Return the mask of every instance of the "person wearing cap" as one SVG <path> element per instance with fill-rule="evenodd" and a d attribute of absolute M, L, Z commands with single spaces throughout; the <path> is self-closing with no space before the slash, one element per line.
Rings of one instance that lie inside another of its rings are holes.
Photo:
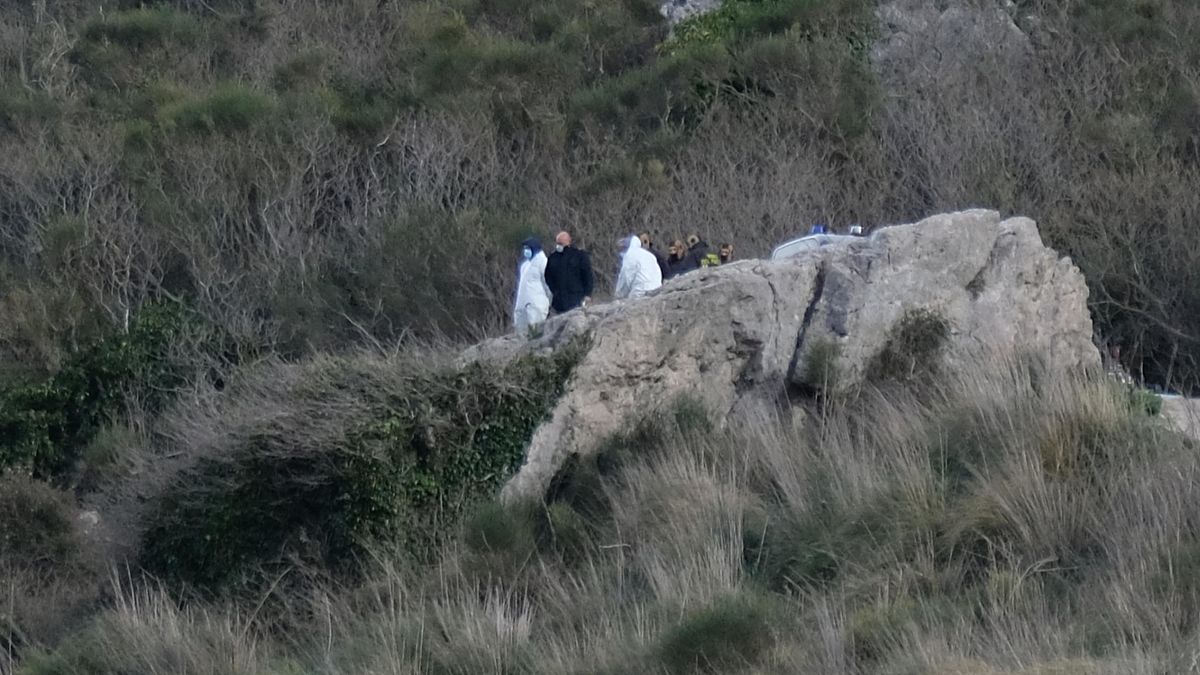
<path fill-rule="evenodd" d="M 538 240 L 532 236 L 522 243 L 522 258 L 518 270 L 518 280 L 513 312 L 513 324 L 518 335 L 528 336 L 537 331 L 547 319 L 551 303 L 551 292 L 546 283 L 545 276 L 547 258 Z"/>
<path fill-rule="evenodd" d="M 662 286 L 662 275 L 655 257 L 642 247 L 640 238 L 635 235 L 618 241 L 618 246 L 624 250 L 614 295 L 617 299 L 638 298 Z"/>
<path fill-rule="evenodd" d="M 593 292 L 594 276 L 589 253 L 574 247 L 571 235 L 563 230 L 556 237 L 555 251 L 549 256 L 545 271 L 545 281 L 552 294 L 552 307 L 556 313 L 564 313 L 576 308 L 587 305 Z"/>

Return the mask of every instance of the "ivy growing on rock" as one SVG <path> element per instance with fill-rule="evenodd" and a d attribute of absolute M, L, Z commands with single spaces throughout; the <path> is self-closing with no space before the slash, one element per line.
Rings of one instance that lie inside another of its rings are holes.
<path fill-rule="evenodd" d="M 493 495 L 519 466 L 530 437 L 558 400 L 581 351 L 577 344 L 550 356 L 525 356 L 505 365 L 482 363 L 424 368 L 416 363 L 393 366 L 413 370 L 388 381 L 402 383 L 379 398 L 368 388 L 376 386 L 349 365 L 332 378 L 300 383 L 301 395 L 318 403 L 351 390 L 350 398 L 365 405 L 333 423 L 337 434 L 307 441 L 269 425 L 241 437 L 220 455 L 206 457 L 182 472 L 153 505 L 143 539 L 142 564 L 156 575 L 213 593 L 255 581 L 257 572 L 297 561 L 336 574 L 352 574 L 370 545 L 397 541 L 418 558 L 426 557 L 454 528 L 465 509 Z M 305 401 L 290 404 L 302 409 Z"/>

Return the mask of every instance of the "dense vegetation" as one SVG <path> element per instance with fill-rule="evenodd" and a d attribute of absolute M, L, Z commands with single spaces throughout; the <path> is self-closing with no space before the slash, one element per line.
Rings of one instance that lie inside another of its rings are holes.
<path fill-rule="evenodd" d="M 506 323 L 517 241 L 568 226 L 605 271 L 613 268 L 615 236 L 648 229 L 663 241 L 694 231 L 755 256 L 814 222 L 876 226 L 974 205 L 1037 218 L 1045 238 L 1084 269 L 1098 331 L 1138 378 L 1182 388 L 1200 381 L 1200 190 L 1200 5 L 1184 0 L 1021 0 L 1009 9 L 1020 36 L 997 28 L 994 44 L 896 43 L 874 0 L 735 0 L 668 30 L 653 0 L 121 0 L 0 3 L 0 616 L 0 669 L 29 673 L 592 672 L 1180 672 L 1200 634 L 1197 450 L 1154 417 L 1163 401 L 1090 380 L 1052 381 L 1025 363 L 1004 383 L 928 369 L 949 327 L 934 315 L 913 314 L 867 366 L 875 389 L 837 395 L 834 344 L 807 353 L 798 409 L 716 422 L 686 400 L 664 419 L 637 420 L 600 455 L 561 474 L 544 503 L 501 505 L 490 500 L 569 377 L 575 351 L 500 364 L 462 364 L 429 345 L 499 332 Z"/>
<path fill-rule="evenodd" d="M 1054 381 L 1026 365 L 997 381 L 960 371 L 932 385 L 898 384 L 829 399 L 799 418 L 772 410 L 748 411 L 718 431 L 701 407 L 687 399 L 610 440 L 600 456 L 567 466 L 542 504 L 476 503 L 458 525 L 446 524 L 434 556 L 416 560 L 403 543 L 374 548 L 360 578 L 337 582 L 299 559 L 270 570 L 271 583 L 239 601 L 180 602 L 168 588 L 117 581 L 114 598 L 65 638 L 32 621 L 30 607 L 78 607 L 34 584 L 21 586 L 16 605 L 29 638 L 54 649 L 24 652 L 23 673 L 700 673 L 1185 673 L 1200 629 L 1195 573 L 1200 545 L 1191 517 L 1200 505 L 1200 457 L 1195 446 L 1134 406 L 1107 381 Z M 25 570 L 54 567 L 55 589 L 89 573 L 73 567 L 80 551 L 56 497 L 35 491 L 27 497 L 43 535 L 15 545 Z M 321 470 L 292 465 L 289 480 L 317 479 Z M 277 373 L 265 373 L 251 388 L 277 392 Z M 0 500 L 0 519 L 13 517 L 10 500 Z M 368 360 L 354 377 L 380 368 Z"/>
<path fill-rule="evenodd" d="M 53 372 L 87 341 L 120 326 L 147 301 L 181 299 L 240 344 L 293 356 L 355 343 L 435 335 L 474 336 L 502 325 L 510 296 L 514 245 L 527 233 L 571 227 L 608 270 L 616 234 L 649 229 L 664 240 L 690 232 L 736 242 L 741 255 L 759 255 L 812 222 L 884 224 L 977 204 L 1036 218 L 1051 241 L 1086 271 L 1101 334 L 1121 345 L 1129 369 L 1154 381 L 1188 384 L 1196 378 L 1200 331 L 1195 237 L 1200 161 L 1200 7 L 1182 0 L 1024 0 L 1011 10 L 1024 34 L 1015 48 L 896 49 L 871 0 L 732 0 L 716 13 L 688 20 L 670 36 L 653 0 L 451 0 L 319 3 L 284 0 L 118 0 L 101 8 L 89 2 L 7 3 L 0 11 L 0 278 L 0 372 Z M 999 26 L 988 34 L 1000 44 L 1011 37 Z"/>

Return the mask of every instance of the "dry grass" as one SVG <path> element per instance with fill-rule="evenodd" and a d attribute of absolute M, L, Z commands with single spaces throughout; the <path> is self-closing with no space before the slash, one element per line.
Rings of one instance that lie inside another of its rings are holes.
<path fill-rule="evenodd" d="M 51 656 L 34 661 L 27 672 L 595 673 L 656 672 L 1043 674 L 1184 672 L 1194 667 L 1200 612 L 1193 580 L 1198 537 L 1190 516 L 1200 510 L 1200 463 L 1192 445 L 1126 405 L 1103 381 L 1031 381 L 1016 368 L 1006 382 L 963 377 L 920 399 L 895 390 L 846 401 L 823 419 L 798 423 L 767 409 L 732 422 L 726 432 L 668 429 L 644 437 L 599 487 L 608 506 L 584 524 L 569 552 L 547 523 L 568 523 L 569 502 L 543 507 L 513 507 L 466 521 L 461 544 L 450 542 L 431 566 L 383 551 L 365 582 L 287 598 L 292 616 L 266 624 L 249 609 L 177 604 L 162 590 L 120 586 L 113 607 Z"/>

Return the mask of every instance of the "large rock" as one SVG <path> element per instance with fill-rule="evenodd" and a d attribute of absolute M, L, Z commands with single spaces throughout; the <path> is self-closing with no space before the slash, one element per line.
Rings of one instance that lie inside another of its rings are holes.
<path fill-rule="evenodd" d="M 785 261 L 745 261 L 684 275 L 645 298 L 605 304 L 552 319 L 536 341 L 509 337 L 480 344 L 463 356 L 469 359 L 508 359 L 524 352 L 554 351 L 582 336 L 590 342 L 556 408 L 531 439 L 525 464 L 503 490 L 506 498 L 539 496 L 571 454 L 586 454 L 632 421 L 685 395 L 699 400 L 719 418 L 750 402 L 787 401 L 789 392 L 804 390 L 807 357 L 820 346 L 838 373 L 837 387 L 853 387 L 862 382 L 870 365 L 906 318 L 919 315 L 941 317 L 949 332 L 936 357 L 945 368 L 1006 363 L 1004 357 L 1029 352 L 1041 355 L 1047 367 L 1060 372 L 1100 366 L 1093 342 L 1085 282 L 1075 266 L 1043 245 L 1033 221 L 1023 218 L 1004 220 L 994 211 L 969 211 L 881 229 L 868 238 L 853 239 Z"/>

